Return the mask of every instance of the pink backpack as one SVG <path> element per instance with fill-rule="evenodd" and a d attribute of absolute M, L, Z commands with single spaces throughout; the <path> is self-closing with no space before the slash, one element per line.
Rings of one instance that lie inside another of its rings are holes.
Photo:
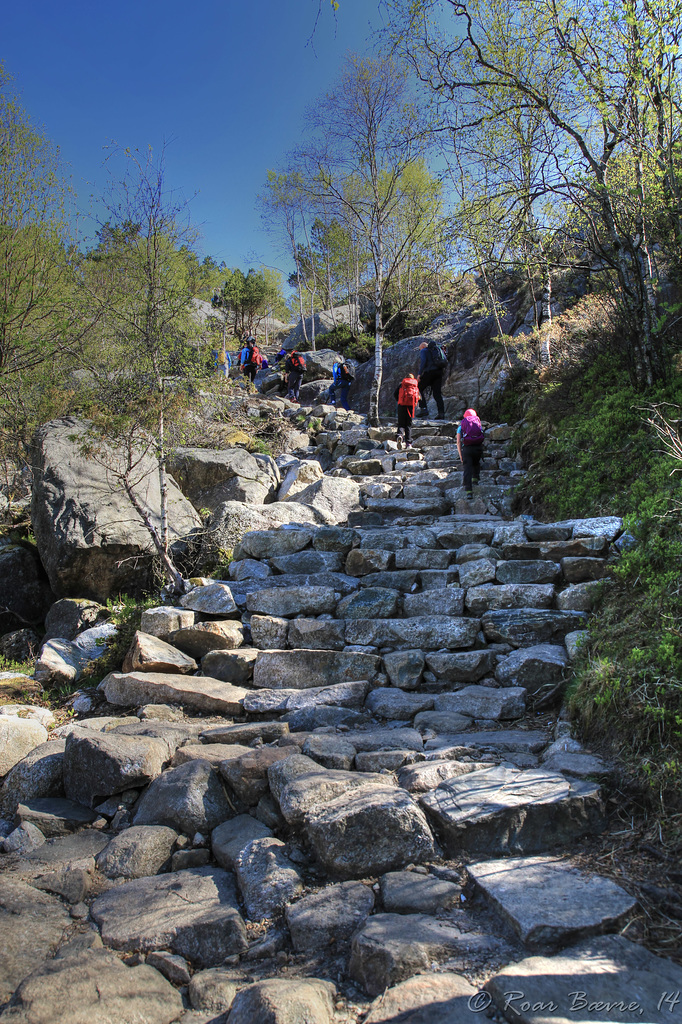
<path fill-rule="evenodd" d="M 476 415 L 463 418 L 461 422 L 461 431 L 462 443 L 466 446 L 482 444 L 484 439 L 484 433 L 479 416 Z"/>

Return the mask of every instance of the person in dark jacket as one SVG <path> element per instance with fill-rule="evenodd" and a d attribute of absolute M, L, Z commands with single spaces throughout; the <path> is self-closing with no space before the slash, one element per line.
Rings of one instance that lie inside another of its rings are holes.
<path fill-rule="evenodd" d="M 298 351 L 294 349 L 287 358 L 285 364 L 285 371 L 287 375 L 287 379 L 288 391 L 287 398 L 295 404 L 299 404 L 299 393 L 302 380 L 306 367 L 305 359 Z"/>
<path fill-rule="evenodd" d="M 444 372 L 444 367 L 435 366 L 435 361 L 437 357 L 438 347 L 435 342 L 422 342 L 420 346 L 419 385 L 420 396 L 418 417 L 428 417 L 428 408 L 425 393 L 429 387 L 436 403 L 438 412 L 436 419 L 445 419 L 444 403 L 441 389 Z"/>

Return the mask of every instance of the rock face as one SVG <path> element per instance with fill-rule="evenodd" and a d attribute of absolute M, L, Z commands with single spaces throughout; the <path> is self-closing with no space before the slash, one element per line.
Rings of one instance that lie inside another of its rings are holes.
<path fill-rule="evenodd" d="M 3 954 L 0 960 L 0 1005 L 4 1004 L 10 997 L 19 983 L 45 960 L 52 956 L 68 931 L 71 923 L 68 912 L 58 900 L 20 881 L 11 881 L 5 878 L 0 882 L 0 941 Z"/>
<path fill-rule="evenodd" d="M 0 610 L 0 634 L 19 628 L 29 623 L 38 623 L 42 621 L 55 599 L 35 549 L 26 545 L 13 544 L 3 537 L 0 541 Z"/>
<path fill-rule="evenodd" d="M 84 457 L 80 447 L 86 437 L 87 425 L 73 416 L 49 422 L 40 428 L 36 436 L 32 509 L 32 523 L 41 557 L 54 593 L 59 597 L 76 596 L 101 601 L 118 592 L 138 592 L 150 587 L 154 542 L 118 481 L 112 485 L 109 464 L 115 473 L 125 468 L 117 451 L 105 446 L 101 460 Z M 171 479 L 168 483 L 169 532 L 173 549 L 180 553 L 187 550 L 188 542 L 201 526 L 200 517 Z M 158 468 L 152 456 L 143 456 L 134 476 L 141 481 L 134 486 L 135 494 L 154 524 L 160 528 L 160 504 Z"/>
<path fill-rule="evenodd" d="M 274 499 L 278 472 L 275 466 L 273 473 L 268 473 L 256 458 L 242 448 L 220 450 L 180 447 L 175 449 L 169 463 L 169 469 L 182 491 L 196 508 L 207 508 L 212 511 L 225 501 L 237 501 L 255 505 L 261 505 Z"/>

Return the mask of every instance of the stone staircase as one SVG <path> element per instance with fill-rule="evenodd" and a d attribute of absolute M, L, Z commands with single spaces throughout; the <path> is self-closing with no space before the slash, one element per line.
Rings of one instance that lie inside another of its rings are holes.
<path fill-rule="evenodd" d="M 615 882 L 581 871 L 571 859 L 582 837 L 598 834 L 607 825 L 601 786 L 611 768 L 577 744 L 560 712 L 560 696 L 598 589 L 616 556 L 623 522 L 614 518 L 545 524 L 510 516 L 510 492 L 524 470 L 508 453 L 509 428 L 491 427 L 476 500 L 465 499 L 452 423 L 419 422 L 412 449 L 398 452 L 391 427 L 320 431 L 316 445 L 332 454 L 329 471 L 358 482 L 363 506 L 341 526 L 304 524 L 245 533 L 235 550 L 227 581 L 203 580 L 176 605 L 148 610 L 122 668 L 101 683 L 105 714 L 57 729 L 63 751 L 63 793 L 56 800 L 14 768 L 0 793 L 6 811 L 56 837 L 7 863 L 13 877 L 29 881 L 85 861 L 94 881 L 78 902 L 109 947 L 154 967 L 182 994 L 185 1009 L 155 990 L 154 1005 L 168 1010 L 143 1020 L 267 1022 L 438 1024 L 488 1019 L 529 1022 L 671 1020 L 660 993 L 682 989 L 682 971 L 619 935 L 634 913 L 636 902 Z M 631 993 L 624 978 L 634 969 L 638 981 Z"/>

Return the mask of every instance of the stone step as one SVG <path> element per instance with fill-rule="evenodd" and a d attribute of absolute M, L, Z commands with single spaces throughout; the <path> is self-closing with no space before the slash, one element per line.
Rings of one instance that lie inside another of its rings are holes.
<path fill-rule="evenodd" d="M 441 838 L 448 856 L 454 857 L 463 854 L 524 854 L 542 851 L 557 845 L 570 842 L 583 835 L 600 833 L 606 823 L 598 784 L 577 781 L 572 784 L 559 774 L 541 769 L 524 770 L 500 766 L 448 780 L 420 798 L 420 802 Z"/>

